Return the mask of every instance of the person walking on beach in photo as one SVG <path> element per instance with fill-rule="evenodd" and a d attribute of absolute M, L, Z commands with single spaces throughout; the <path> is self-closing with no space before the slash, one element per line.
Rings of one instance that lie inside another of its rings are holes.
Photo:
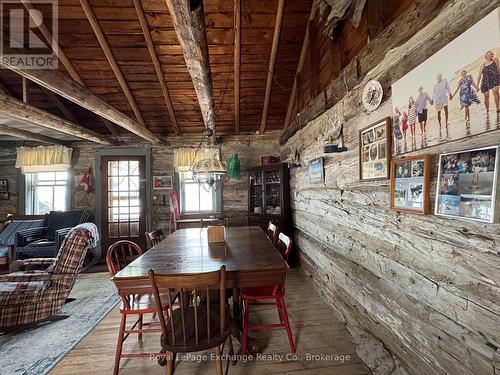
<path fill-rule="evenodd" d="M 476 85 L 480 88 L 484 96 L 484 102 L 487 114 L 489 112 L 490 106 L 490 90 L 493 94 L 497 113 L 500 113 L 500 98 L 499 94 L 500 74 L 500 66 L 498 57 L 495 57 L 494 53 L 491 50 L 486 52 L 484 59 L 485 60 L 480 69 Z"/>
<path fill-rule="evenodd" d="M 401 127 L 403 132 L 403 136 L 406 141 L 406 135 L 408 127 L 409 127 L 408 122 L 408 116 L 406 112 L 403 112 L 403 113 L 401 117 Z"/>
<path fill-rule="evenodd" d="M 468 75 L 466 70 L 461 70 L 461 78 L 458 84 L 456 89 L 451 98 L 452 99 L 457 93 L 459 91 L 461 109 L 465 109 L 465 117 L 466 123 L 470 123 L 470 106 L 475 103 L 480 105 L 480 101 L 477 96 L 478 87 L 469 73 Z"/>
<path fill-rule="evenodd" d="M 412 138 L 416 137 L 415 136 L 415 127 L 417 120 L 417 116 L 416 105 L 415 101 L 413 97 L 409 97 L 408 108 L 408 121 Z"/>
<path fill-rule="evenodd" d="M 433 96 L 432 100 L 437 112 L 437 116 L 439 125 L 441 128 L 441 111 L 444 110 L 445 118 L 445 123 L 448 127 L 448 98 L 451 97 L 451 90 L 448 83 L 447 79 L 443 79 L 441 73 L 438 73 L 437 78 L 437 82 L 434 87 L 433 92 Z"/>
<path fill-rule="evenodd" d="M 393 124 L 392 126 L 393 134 L 395 141 L 400 140 L 403 138 L 401 131 L 400 125 L 401 123 L 401 113 L 398 107 L 396 107 L 395 110 L 393 117 Z"/>
<path fill-rule="evenodd" d="M 432 106 L 432 101 L 428 93 L 424 91 L 422 85 L 418 90 L 419 95 L 418 96 L 416 102 L 417 116 L 421 131 L 422 134 L 426 132 L 428 106 L 426 105 L 431 104 Z"/>

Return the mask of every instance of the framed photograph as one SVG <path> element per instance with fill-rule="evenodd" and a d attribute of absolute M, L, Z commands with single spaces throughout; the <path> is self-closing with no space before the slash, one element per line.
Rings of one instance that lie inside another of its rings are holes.
<path fill-rule="evenodd" d="M 0 192 L 0 200 L 9 200 L 9 193 L 7 192 Z"/>
<path fill-rule="evenodd" d="M 359 132 L 359 172 L 360 180 L 371 180 L 388 179 L 390 175 L 389 167 L 391 156 L 391 144 L 390 129 L 391 119 L 388 117 L 372 124 Z"/>
<path fill-rule="evenodd" d="M 429 200 L 430 170 L 430 155 L 421 155 L 391 161 L 390 206 L 391 209 L 399 211 L 405 211 L 417 214 L 425 215 L 430 213 Z"/>
<path fill-rule="evenodd" d="M 500 7 L 490 13 L 404 76 L 392 84 L 393 122 L 392 120 L 393 154 L 402 154 L 451 141 L 457 140 L 494 130 L 500 128 L 500 119 L 496 114 L 497 108 L 492 100 L 494 87 L 498 86 L 498 75 L 495 70 L 499 66 L 500 48 Z M 489 102 L 484 99 L 489 95 Z"/>
<path fill-rule="evenodd" d="M 497 185 L 497 177 L 499 165 L 499 146 L 494 146 L 445 154 L 441 154 L 439 158 L 439 167 L 435 208 L 435 214 L 492 223 L 496 221 L 495 212 L 495 205 Z"/>
<path fill-rule="evenodd" d="M 172 189 L 172 176 L 153 176 L 153 189 L 158 190 L 163 190 Z"/>
<path fill-rule="evenodd" d="M 324 161 L 323 157 L 319 157 L 321 158 L 314 159 L 310 161 L 308 166 L 309 182 L 311 184 L 320 184 L 324 183 Z"/>
<path fill-rule="evenodd" d="M 8 191 L 8 179 L 0 179 L 0 191 Z"/>

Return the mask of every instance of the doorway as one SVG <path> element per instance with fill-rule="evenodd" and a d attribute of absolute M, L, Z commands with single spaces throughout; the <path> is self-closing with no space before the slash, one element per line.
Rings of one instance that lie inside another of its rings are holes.
<path fill-rule="evenodd" d="M 109 246 L 120 240 L 128 240 L 134 242 L 144 249 L 145 245 L 146 220 L 145 216 L 146 198 L 146 156 L 128 155 L 110 155 L 101 157 L 100 167 L 101 175 L 101 191 L 100 195 L 101 209 L 101 232 L 102 253 L 104 256 Z"/>

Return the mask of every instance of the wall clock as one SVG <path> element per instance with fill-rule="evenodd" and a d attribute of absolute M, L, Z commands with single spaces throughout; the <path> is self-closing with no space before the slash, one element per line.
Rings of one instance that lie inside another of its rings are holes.
<path fill-rule="evenodd" d="M 365 86 L 363 91 L 363 95 L 362 99 L 364 107 L 369 111 L 372 111 L 378 108 L 382 101 L 383 94 L 383 90 L 381 85 L 379 81 L 374 80 L 370 80 Z"/>

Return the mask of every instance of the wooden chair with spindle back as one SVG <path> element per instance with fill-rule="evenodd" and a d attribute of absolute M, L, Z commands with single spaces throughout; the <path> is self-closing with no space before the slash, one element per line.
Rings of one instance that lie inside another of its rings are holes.
<path fill-rule="evenodd" d="M 230 354 L 233 354 L 233 350 L 231 338 L 229 331 L 229 312 L 226 303 L 226 282 L 225 265 L 218 271 L 193 275 L 169 275 L 155 274 L 154 270 L 149 270 L 150 280 L 154 297 L 158 308 L 166 303 L 171 307 L 170 294 L 179 293 L 180 297 L 180 307 L 174 310 L 170 307 L 167 311 L 163 311 L 159 317 L 162 330 L 161 343 L 163 350 L 172 354 L 167 356 L 167 374 L 172 374 L 175 366 L 175 358 L 177 353 L 185 353 L 201 351 L 215 348 L 216 375 L 222 375 L 221 351 L 225 342 L 229 337 Z M 219 290 L 219 302 L 213 301 L 212 290 Z M 159 290 L 168 291 L 166 298 L 160 295 Z M 226 374 L 229 366 L 228 362 Z"/>
<path fill-rule="evenodd" d="M 247 352 L 248 334 L 250 330 L 259 330 L 279 328 L 285 328 L 288 338 L 291 351 L 294 354 L 296 350 L 289 321 L 284 297 L 285 293 L 285 288 L 284 284 L 279 284 L 263 287 L 243 288 L 241 291 L 241 298 L 243 302 L 243 327 L 242 350 L 244 356 Z M 273 324 L 250 325 L 249 318 L 250 302 L 257 302 L 258 300 L 260 304 L 268 304 L 277 306 L 280 322 Z M 278 243 L 275 245 L 285 261 L 288 262 L 288 258 L 292 247 L 292 239 L 281 232 L 278 237 Z M 260 301 L 269 301 L 262 303 Z"/>
<path fill-rule="evenodd" d="M 165 239 L 166 237 L 162 229 L 161 228 L 150 232 L 146 232 L 145 234 L 146 238 L 146 242 L 148 250 L 154 246 L 155 246 Z"/>
<path fill-rule="evenodd" d="M 144 323 L 144 314 L 158 314 L 159 311 L 153 299 L 151 294 L 146 293 L 142 294 L 137 294 L 133 288 L 128 288 L 123 282 L 119 283 L 115 283 L 122 301 L 120 308 L 121 320 L 115 358 L 113 374 L 118 375 L 121 358 L 144 357 L 149 357 L 152 355 L 157 355 L 160 353 L 131 353 L 123 354 L 122 351 L 124 342 L 128 337 L 130 333 L 134 333 L 138 334 L 138 340 L 142 340 L 142 333 L 155 333 L 157 334 L 163 331 L 159 328 L 150 328 L 146 329 L 142 326 L 149 326 L 156 323 L 154 322 Z M 127 240 L 123 240 L 117 242 L 110 246 L 106 255 L 106 260 L 108 271 L 112 277 L 121 270 L 144 253 L 142 249 L 136 244 Z M 126 324 L 128 315 L 136 315 L 138 318 L 131 328 L 127 329 Z M 170 299 L 175 300 L 177 296 L 172 296 Z M 165 310 L 169 307 L 164 305 L 163 308 Z M 149 284 L 146 289 L 150 291 Z"/>
<path fill-rule="evenodd" d="M 268 237 L 275 246 L 276 246 L 278 237 L 278 229 L 276 225 L 271 222 L 273 221 L 269 221 L 267 233 Z"/>

